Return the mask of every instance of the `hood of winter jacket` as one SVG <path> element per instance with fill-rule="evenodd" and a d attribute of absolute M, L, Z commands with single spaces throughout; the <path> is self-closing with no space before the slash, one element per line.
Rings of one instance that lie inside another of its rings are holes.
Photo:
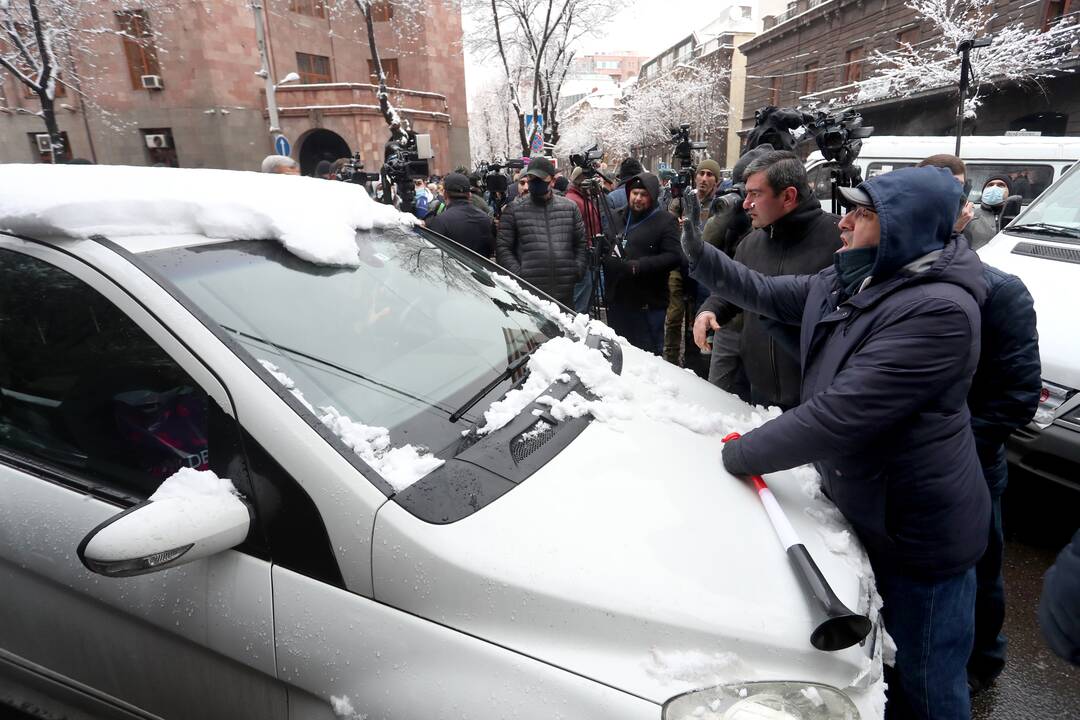
<path fill-rule="evenodd" d="M 650 196 L 652 201 L 650 210 L 658 207 L 658 201 L 660 190 L 660 183 L 658 177 L 652 173 L 642 172 L 632 177 L 625 182 L 624 187 L 628 204 L 630 191 L 638 187 L 646 189 Z"/>
<path fill-rule="evenodd" d="M 879 218 L 881 230 L 880 244 L 872 275 L 876 284 L 891 278 L 904 266 L 934 251 L 943 249 L 951 237 L 962 188 L 948 170 L 936 167 L 902 168 L 876 176 L 860 184 L 859 188 L 870 195 Z"/>

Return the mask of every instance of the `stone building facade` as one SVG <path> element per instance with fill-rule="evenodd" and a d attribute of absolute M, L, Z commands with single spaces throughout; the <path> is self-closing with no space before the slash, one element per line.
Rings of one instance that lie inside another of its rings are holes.
<path fill-rule="evenodd" d="M 273 152 L 263 80 L 255 74 L 260 68 L 253 13 L 249 0 L 213 0 L 203 3 L 183 3 L 183 11 L 143 16 L 160 35 L 149 59 L 134 53 L 118 35 L 102 34 L 75 64 L 94 65 L 94 78 L 83 81 L 84 93 L 94 102 L 83 103 L 75 92 L 58 99 L 58 122 L 67 137 L 71 155 L 106 164 L 150 165 L 156 163 L 186 167 L 257 169 L 263 157 Z M 330 0 L 263 0 L 270 72 L 278 80 L 295 71 L 302 81 L 276 87 L 281 129 L 292 144 L 291 154 L 309 173 L 320 159 L 331 159 L 358 151 L 369 168 L 379 167 L 388 131 L 379 110 L 363 16 L 344 3 L 340 12 L 332 11 Z M 442 174 L 469 162 L 469 141 L 460 10 L 442 0 L 429 0 L 422 15 L 411 11 L 413 4 L 398 0 L 376 2 L 376 40 L 391 89 L 391 100 L 418 133 L 430 133 L 435 154 L 431 171 Z M 19 111 L 37 111 L 37 100 L 28 98 L 13 78 L 0 78 L 0 162 L 48 162 L 50 157 L 38 151 L 34 137 L 45 130 L 40 119 Z M 162 89 L 143 89 L 141 74 L 159 75 Z"/>
<path fill-rule="evenodd" d="M 933 25 L 918 17 L 902 0 L 797 0 L 781 15 L 765 18 L 765 31 L 739 47 L 747 59 L 746 97 L 741 119 L 743 134 L 753 127 L 755 110 L 768 105 L 809 109 L 813 100 L 834 108 L 855 107 L 878 135 L 950 135 L 955 133 L 958 96 L 956 84 L 902 97 L 853 104 L 840 99 L 852 93 L 854 83 L 872 77 L 875 69 L 868 60 L 873 51 L 892 52 L 903 42 L 914 46 L 935 40 L 940 34 Z M 1070 73 L 1028 86 L 1005 85 L 989 90 L 975 120 L 965 123 L 965 134 L 997 135 L 1012 130 L 1040 131 L 1045 135 L 1080 135 L 1080 82 Z M 999 17 L 990 24 L 988 35 L 1015 22 L 1031 28 L 1042 28 L 1064 4 L 1058 0 L 999 0 L 994 9 Z M 1074 68 L 1080 63 L 1075 50 L 1063 54 L 1061 68 Z"/>

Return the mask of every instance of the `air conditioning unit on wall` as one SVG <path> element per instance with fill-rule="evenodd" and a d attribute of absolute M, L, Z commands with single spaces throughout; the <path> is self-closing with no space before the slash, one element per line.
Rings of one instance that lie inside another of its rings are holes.
<path fill-rule="evenodd" d="M 164 134 L 146 134 L 144 137 L 147 147 L 151 149 L 164 149 L 169 147 L 168 142 L 168 137 Z"/>
<path fill-rule="evenodd" d="M 142 75 L 141 78 L 142 88 L 150 90 L 162 90 L 164 86 L 161 76 L 157 75 Z"/>
<path fill-rule="evenodd" d="M 43 154 L 51 154 L 52 150 L 50 138 L 49 134 L 45 133 L 40 133 L 35 135 L 35 139 L 37 146 L 39 152 Z"/>

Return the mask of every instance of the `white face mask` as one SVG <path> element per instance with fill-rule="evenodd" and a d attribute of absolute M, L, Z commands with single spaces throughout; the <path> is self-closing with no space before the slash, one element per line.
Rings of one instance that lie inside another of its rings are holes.
<path fill-rule="evenodd" d="M 995 206 L 1004 203 L 1006 190 L 1004 188 L 997 186 L 992 186 L 984 189 L 982 193 L 981 200 L 982 203 L 989 206 Z"/>

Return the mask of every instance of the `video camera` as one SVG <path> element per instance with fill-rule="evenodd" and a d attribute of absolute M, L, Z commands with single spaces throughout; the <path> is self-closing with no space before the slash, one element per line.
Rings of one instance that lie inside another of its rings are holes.
<path fill-rule="evenodd" d="M 427 134 L 419 135 L 409 130 L 404 141 L 392 136 L 384 147 L 384 162 L 380 171 L 383 188 L 383 202 L 389 204 L 391 200 L 389 184 L 393 183 L 397 188 L 402 210 L 406 212 L 412 212 L 414 208 L 415 192 L 412 181 L 415 178 L 426 178 L 431 174 L 428 161 L 433 155 L 430 138 Z"/>
<path fill-rule="evenodd" d="M 707 149 L 707 143 L 690 141 L 690 123 L 685 123 L 670 129 L 671 137 L 670 142 L 674 147 L 672 154 L 672 166 L 677 168 L 675 177 L 671 183 L 671 191 L 672 197 L 681 197 L 686 188 L 692 186 L 695 170 L 692 151 Z"/>
<path fill-rule="evenodd" d="M 863 126 L 861 115 L 850 109 L 837 113 L 818 112 L 809 126 L 814 134 L 816 144 L 826 160 L 835 162 L 844 169 L 851 166 L 861 150 L 862 140 L 871 136 L 874 130 L 872 126 Z"/>
<path fill-rule="evenodd" d="M 509 185 L 510 178 L 501 171 L 508 169 L 513 170 L 522 170 L 525 166 L 524 161 L 518 160 L 509 160 L 503 163 L 482 161 L 477 164 L 476 171 L 483 179 L 484 185 L 488 192 L 505 195 Z"/>
<path fill-rule="evenodd" d="M 360 184 L 365 184 L 370 181 L 378 181 L 380 177 L 378 173 L 370 173 L 364 171 L 364 164 L 360 157 L 360 153 L 358 151 L 344 163 L 337 171 L 334 178 L 339 181 Z"/>

